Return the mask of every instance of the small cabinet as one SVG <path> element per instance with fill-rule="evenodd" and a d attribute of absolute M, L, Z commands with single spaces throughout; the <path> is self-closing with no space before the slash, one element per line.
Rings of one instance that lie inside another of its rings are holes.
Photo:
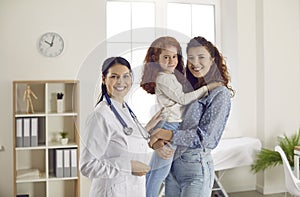
<path fill-rule="evenodd" d="M 79 129 L 79 105 L 79 82 L 75 80 L 55 80 L 53 81 L 13 81 L 13 127 L 14 132 L 13 139 L 14 149 L 13 154 L 14 162 L 14 196 L 21 195 L 28 195 L 32 197 L 46 196 L 47 197 L 64 197 L 71 194 L 71 196 L 80 196 L 80 175 L 78 167 L 80 150 Z M 68 142 L 63 144 L 61 138 L 61 132 L 65 132 L 68 139 Z"/>

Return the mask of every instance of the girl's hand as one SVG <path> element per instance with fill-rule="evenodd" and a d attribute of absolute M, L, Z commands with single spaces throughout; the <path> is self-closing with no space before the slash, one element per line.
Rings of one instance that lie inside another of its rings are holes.
<path fill-rule="evenodd" d="M 151 169 L 150 166 L 149 166 L 146 164 L 136 160 L 131 160 L 131 169 L 132 175 L 138 176 L 142 176 L 146 175 L 147 172 Z"/>
<path fill-rule="evenodd" d="M 221 86 L 225 85 L 221 82 L 211 82 L 213 83 L 209 83 L 207 86 L 208 90 L 210 91 L 215 88 Z"/>
<path fill-rule="evenodd" d="M 151 119 L 147 124 L 145 127 L 145 128 L 148 132 L 153 128 L 155 127 L 157 123 L 163 119 L 163 116 L 162 118 L 161 114 L 164 108 L 161 108 Z"/>

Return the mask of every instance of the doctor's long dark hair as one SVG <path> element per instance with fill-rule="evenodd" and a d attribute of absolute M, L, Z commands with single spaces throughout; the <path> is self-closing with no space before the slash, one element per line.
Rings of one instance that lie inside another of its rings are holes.
<path fill-rule="evenodd" d="M 102 77 L 106 78 L 109 68 L 117 64 L 120 64 L 126 66 L 129 70 L 131 74 L 132 72 L 131 66 L 130 64 L 125 58 L 121 57 L 109 57 L 111 58 L 107 58 L 103 63 L 102 68 Z M 100 99 L 97 101 L 96 106 L 103 100 L 103 97 L 106 93 L 107 95 L 107 90 L 106 85 L 102 82 L 101 86 L 101 90 Z"/>

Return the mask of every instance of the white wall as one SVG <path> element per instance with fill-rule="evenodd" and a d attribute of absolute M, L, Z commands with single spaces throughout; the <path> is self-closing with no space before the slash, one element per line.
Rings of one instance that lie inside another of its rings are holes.
<path fill-rule="evenodd" d="M 230 70 L 234 73 L 233 84 L 237 92 L 234 100 L 235 104 L 234 108 L 238 124 L 234 124 L 236 131 L 245 136 L 258 137 L 262 140 L 264 146 L 272 148 L 275 144 L 277 135 L 284 133 L 293 134 L 300 126 L 300 57 L 300 40 L 299 31 L 300 18 L 299 14 L 300 6 L 298 0 L 226 0 L 226 4 L 222 3 L 222 50 L 230 65 Z M 0 144 L 6 148 L 0 154 L 1 165 L 0 172 L 0 196 L 13 196 L 13 184 L 12 109 L 12 80 L 72 79 L 77 79 L 82 63 L 87 63 L 86 58 L 94 48 L 104 41 L 105 35 L 105 4 L 103 0 L 78 1 L 69 0 L 61 1 L 57 0 L 47 1 L 29 0 L 25 1 L 11 0 L 0 0 L 0 64 L 1 68 L 0 77 L 0 89 L 1 93 L 0 114 L 1 125 L 0 136 Z M 224 176 L 224 185 L 227 191 L 234 191 L 254 189 L 258 183 L 257 188 L 266 193 L 284 190 L 282 168 L 276 168 L 265 172 L 257 177 L 249 172 L 249 167 L 228 170 Z M 55 31 L 64 37 L 66 44 L 65 50 L 61 56 L 54 58 L 45 58 L 38 53 L 36 46 L 38 38 L 47 31 Z M 91 104 L 86 109 L 84 105 L 89 102 L 93 102 L 93 95 L 85 95 L 85 90 L 89 84 L 83 81 L 81 85 L 81 129 L 88 110 Z M 89 189 L 90 182 L 85 178 L 81 178 L 81 193 L 84 197 Z M 102 55 L 101 49 L 97 49 L 93 56 Z M 94 77 L 99 73 L 92 69 L 89 74 Z M 235 178 L 243 175 L 249 178 L 240 180 Z"/>
<path fill-rule="evenodd" d="M 0 114 L 0 121 L 1 125 L 0 134 L 0 145 L 4 146 L 5 150 L 0 153 L 0 196 L 13 196 L 13 150 L 12 143 L 13 139 L 12 118 L 12 80 L 38 80 L 61 79 L 76 79 L 78 70 L 80 69 L 81 64 L 92 49 L 105 39 L 105 1 L 99 0 L 79 1 L 81 0 L 53 0 L 49 1 L 31 0 L 22 1 L 16 0 L 0 0 L 0 65 L 1 69 L 0 76 L 0 89 L 1 93 Z M 65 50 L 61 56 L 54 58 L 46 58 L 39 54 L 37 50 L 37 41 L 42 34 L 49 31 L 53 31 L 61 34 L 65 41 Z M 82 185 L 89 182 L 82 178 Z M 83 187 L 81 192 L 84 192 L 85 187 Z"/>
<path fill-rule="evenodd" d="M 298 0 L 264 0 L 260 6 L 262 21 L 261 29 L 259 31 L 262 43 L 257 43 L 264 55 L 258 61 L 257 66 L 263 74 L 258 74 L 259 76 L 257 81 L 258 85 L 258 90 L 261 83 L 264 91 L 260 91 L 256 98 L 261 101 L 257 107 L 259 113 L 258 118 L 264 119 L 258 125 L 257 132 L 265 147 L 272 148 L 276 145 L 276 137 L 283 133 L 291 135 L 298 131 L 300 127 L 300 66 L 300 12 L 300 5 Z M 284 180 L 281 178 L 282 166 L 268 170 L 264 172 L 264 176 L 257 188 L 263 188 L 263 193 L 270 193 L 284 189 Z"/>
<path fill-rule="evenodd" d="M 233 137 L 242 136 L 257 137 L 256 128 L 256 115 L 257 111 L 256 104 L 256 97 L 257 93 L 256 86 L 257 81 L 256 77 L 256 12 L 255 1 L 251 0 L 227 0 L 222 2 L 222 46 L 223 54 L 226 58 L 226 61 L 229 65 L 233 88 L 236 90 L 236 94 L 232 101 L 232 108 L 230 120 L 230 126 L 233 125 L 234 127 L 224 133 L 224 137 Z M 227 170 L 219 174 L 223 174 L 221 182 L 227 192 L 243 191 L 256 189 L 256 175 L 250 172 L 250 167 L 248 166 Z"/>
<path fill-rule="evenodd" d="M 255 1 L 251 0 L 229 0 L 222 6 L 224 15 L 223 22 L 230 19 L 229 23 L 223 23 L 224 26 L 231 25 L 228 27 L 223 27 L 223 42 L 226 48 L 225 54 L 232 54 L 231 58 L 235 58 L 237 64 L 233 66 L 235 79 L 233 81 L 237 90 L 235 99 L 237 111 L 238 128 L 243 135 L 257 137 L 262 141 L 263 147 L 273 149 L 277 141 L 277 136 L 285 133 L 289 135 L 295 134 L 300 126 L 300 58 L 300 26 L 300 9 L 299 1 L 295 0 L 259 0 Z M 285 190 L 282 166 L 279 166 L 253 176 L 249 167 L 240 168 L 229 170 L 224 174 L 222 181 L 226 190 L 232 192 L 252 189 L 256 189 L 266 194 L 286 191 Z M 241 179 L 238 177 L 248 177 Z"/>

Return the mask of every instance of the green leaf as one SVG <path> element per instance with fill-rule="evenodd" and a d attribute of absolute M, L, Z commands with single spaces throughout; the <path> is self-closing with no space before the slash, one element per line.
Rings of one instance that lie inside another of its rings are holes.
<path fill-rule="evenodd" d="M 255 173 L 262 171 L 268 168 L 273 167 L 279 164 L 282 164 L 282 160 L 279 153 L 274 150 L 271 150 L 266 148 L 262 148 L 260 152 L 257 153 L 256 158 L 254 162 L 251 166 L 251 171 Z M 287 137 L 285 134 L 283 139 L 278 140 L 278 143 L 284 151 L 291 166 L 294 166 L 294 146 L 295 146 L 299 145 L 300 135 L 300 129 L 299 127 L 298 133 L 291 136 L 292 137 Z"/>

